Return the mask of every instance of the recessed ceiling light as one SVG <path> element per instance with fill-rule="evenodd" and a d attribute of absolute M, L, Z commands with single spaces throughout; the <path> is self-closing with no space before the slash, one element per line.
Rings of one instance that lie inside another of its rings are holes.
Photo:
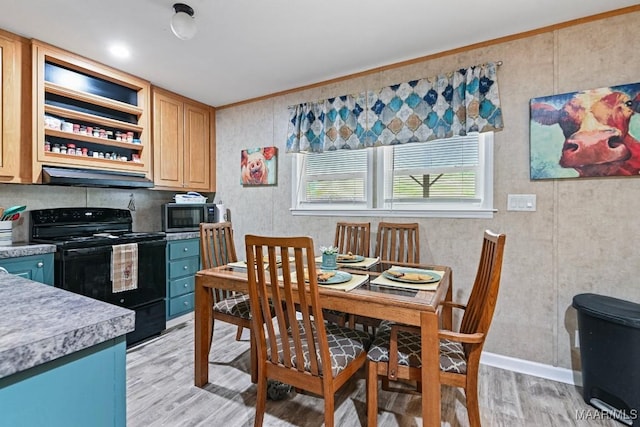
<path fill-rule="evenodd" d="M 130 52 L 128 48 L 124 45 L 122 44 L 114 44 L 110 46 L 109 50 L 112 55 L 117 58 L 121 59 L 125 59 L 130 57 Z"/>

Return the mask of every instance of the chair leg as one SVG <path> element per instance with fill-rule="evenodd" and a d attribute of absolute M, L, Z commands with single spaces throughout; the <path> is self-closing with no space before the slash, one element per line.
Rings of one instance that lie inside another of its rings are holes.
<path fill-rule="evenodd" d="M 264 375 L 259 377 L 257 387 L 256 410 L 254 423 L 254 427 L 262 427 L 263 423 L 264 415 L 266 408 L 267 386 L 267 379 Z"/>
<path fill-rule="evenodd" d="M 324 415 L 325 423 L 325 427 L 334 427 L 334 415 L 335 407 L 334 398 L 334 394 L 326 393 L 324 397 L 324 409 L 325 413 Z"/>
<path fill-rule="evenodd" d="M 236 334 L 236 341 L 240 341 L 242 336 L 243 328 L 242 326 L 238 326 Z"/>
<path fill-rule="evenodd" d="M 254 341 L 253 333 L 251 333 L 250 338 L 250 366 L 251 380 L 254 384 L 258 382 L 258 372 L 257 351 L 256 344 Z M 266 391 L 266 386 L 265 389 Z"/>
<path fill-rule="evenodd" d="M 478 396 L 477 389 L 477 381 L 469 381 L 465 390 L 467 411 L 468 413 L 469 423 L 471 427 L 480 427 L 481 425 Z"/>
<path fill-rule="evenodd" d="M 368 360 L 367 365 L 366 395 L 367 407 L 367 413 L 368 427 L 377 427 L 378 398 L 378 386 L 377 363 Z"/>

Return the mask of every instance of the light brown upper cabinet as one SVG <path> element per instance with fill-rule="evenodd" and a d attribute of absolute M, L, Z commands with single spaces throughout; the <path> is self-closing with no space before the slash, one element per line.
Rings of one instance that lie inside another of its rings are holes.
<path fill-rule="evenodd" d="M 33 182 L 42 182 L 41 166 L 48 165 L 140 173 L 151 180 L 150 82 L 39 41 L 33 40 L 32 44 L 33 106 Z"/>
<path fill-rule="evenodd" d="M 28 143 L 30 134 L 30 106 L 29 61 L 28 54 L 29 46 L 27 41 L 9 33 L 0 30 L 0 182 L 7 183 L 30 182 L 30 168 L 31 154 Z"/>
<path fill-rule="evenodd" d="M 211 192 L 215 190 L 215 170 L 214 111 L 211 107 L 159 88 L 152 87 L 153 117 L 154 183 L 157 189 Z"/>

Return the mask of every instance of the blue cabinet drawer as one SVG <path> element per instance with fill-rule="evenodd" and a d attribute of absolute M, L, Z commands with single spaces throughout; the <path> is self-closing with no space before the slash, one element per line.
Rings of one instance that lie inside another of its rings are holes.
<path fill-rule="evenodd" d="M 189 312 L 194 309 L 194 293 L 190 293 L 179 297 L 173 298 L 169 300 L 169 316 L 175 316 Z"/>
<path fill-rule="evenodd" d="M 169 290 L 168 297 L 171 298 L 194 292 L 195 288 L 195 276 L 188 276 L 190 277 L 179 278 L 181 279 L 172 280 L 169 284 Z"/>
<path fill-rule="evenodd" d="M 194 275 L 199 269 L 199 258 L 189 258 L 184 260 L 173 261 L 169 262 L 169 275 L 168 279 L 170 280 L 181 277 L 190 275 Z"/>
<path fill-rule="evenodd" d="M 169 250 L 169 260 L 172 261 L 195 256 L 199 258 L 199 239 L 187 239 L 187 240 L 171 242 L 168 246 Z"/>

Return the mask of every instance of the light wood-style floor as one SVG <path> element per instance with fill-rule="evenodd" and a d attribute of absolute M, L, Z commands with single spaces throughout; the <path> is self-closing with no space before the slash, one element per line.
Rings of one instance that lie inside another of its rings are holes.
<path fill-rule="evenodd" d="M 210 383 L 203 389 L 193 386 L 193 320 L 169 330 L 159 338 L 130 349 L 127 354 L 127 427 L 187 426 L 230 427 L 253 425 L 256 389 L 249 379 L 249 340 L 235 341 L 235 327 L 221 322 L 216 323 L 214 346 L 210 354 Z M 594 409 L 583 402 L 580 390 L 574 386 L 481 365 L 480 376 L 480 401 L 483 426 L 608 426 L 615 427 L 623 425 L 611 420 L 593 419 Z M 319 427 L 323 424 L 323 404 L 321 398 L 293 392 L 288 398 L 280 401 L 268 401 L 264 426 L 290 426 Z M 382 427 L 393 426 L 416 427 L 421 425 L 419 396 L 380 391 L 378 424 Z M 341 427 L 366 426 L 365 376 L 362 371 L 353 381 L 347 383 L 336 395 L 335 425 Z M 468 426 L 463 391 L 443 386 L 442 426 Z M 584 413 L 589 413 L 591 417 L 585 421 Z"/>

